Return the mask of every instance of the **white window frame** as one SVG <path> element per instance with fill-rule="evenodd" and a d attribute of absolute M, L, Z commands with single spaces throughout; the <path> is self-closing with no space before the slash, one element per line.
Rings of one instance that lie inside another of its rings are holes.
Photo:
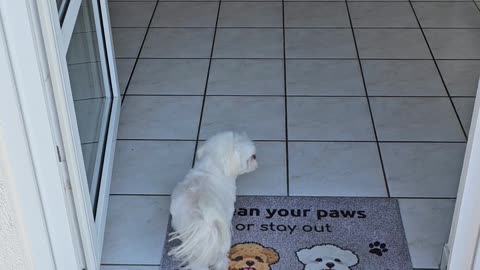
<path fill-rule="evenodd" d="M 474 261 L 479 260 L 480 250 L 479 244 L 480 232 L 480 116 L 480 84 L 479 82 L 471 123 L 462 172 L 459 187 L 453 220 L 449 240 L 444 251 L 444 260 L 441 266 L 442 269 L 451 269 L 480 270 L 480 265 Z"/>

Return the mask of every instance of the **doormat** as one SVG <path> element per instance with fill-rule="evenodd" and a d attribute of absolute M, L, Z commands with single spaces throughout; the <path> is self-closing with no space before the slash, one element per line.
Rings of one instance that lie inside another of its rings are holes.
<path fill-rule="evenodd" d="M 397 200 L 385 198 L 292 197 L 248 196 L 242 196 L 237 199 L 233 221 L 233 245 L 230 251 L 230 270 L 413 270 Z M 166 253 L 179 242 L 166 242 L 161 270 L 175 270 L 180 268 Z M 168 233 L 172 231 L 170 225 Z"/>

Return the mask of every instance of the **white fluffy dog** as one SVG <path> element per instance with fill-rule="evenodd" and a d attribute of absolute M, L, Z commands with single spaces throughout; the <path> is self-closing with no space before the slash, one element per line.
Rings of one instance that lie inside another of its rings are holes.
<path fill-rule="evenodd" d="M 300 262 L 304 263 L 304 270 L 349 270 L 349 269 L 359 263 L 358 256 L 351 251 L 350 250 L 342 249 L 334 245 L 318 245 L 311 248 L 307 248 L 299 250 L 296 254 Z"/>
<path fill-rule="evenodd" d="M 231 244 L 231 222 L 234 210 L 234 203 L 236 199 L 236 179 L 238 175 L 254 171 L 257 167 L 256 150 L 252 141 L 244 134 L 239 134 L 232 132 L 224 132 L 214 136 L 208 140 L 197 150 L 195 166 L 177 186 L 173 192 L 170 210 L 172 217 L 172 226 L 175 231 L 171 236 L 170 241 L 177 239 L 181 241 L 180 245 L 172 249 L 169 254 L 179 261 L 184 269 L 199 270 L 208 270 L 210 266 L 215 270 L 228 270 L 228 254 Z"/>

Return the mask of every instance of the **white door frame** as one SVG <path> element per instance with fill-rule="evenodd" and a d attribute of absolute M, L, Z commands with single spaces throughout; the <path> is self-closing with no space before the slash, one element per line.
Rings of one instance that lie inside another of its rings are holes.
<path fill-rule="evenodd" d="M 31 269 L 53 269 L 57 270 L 68 269 L 85 269 L 84 257 L 80 256 L 81 244 L 78 238 L 78 228 L 72 224 L 72 214 L 70 207 L 69 188 L 65 170 L 65 163 L 59 155 L 58 149 L 62 144 L 51 108 L 47 98 L 52 89 L 49 78 L 49 72 L 44 52 L 44 46 L 39 29 L 39 18 L 34 0 L 17 1 L 0 0 L 0 17 L 1 21 L 0 42 L 0 76 L 2 83 L 0 103 L 0 138 L 2 150 L 2 167 L 6 168 L 7 177 L 11 178 L 20 206 L 17 210 L 27 237 L 25 241 L 31 261 L 29 265 Z"/>
<path fill-rule="evenodd" d="M 118 78 L 112 32 L 110 25 L 110 16 L 108 6 L 108 0 L 100 0 L 100 10 L 102 18 L 104 41 L 106 47 L 108 71 L 110 76 L 110 80 L 113 96 L 112 106 L 111 110 L 109 130 L 107 132 L 107 136 L 102 174 L 101 177 L 102 181 L 100 187 L 95 220 L 97 232 L 98 246 L 97 254 L 100 259 L 102 252 L 108 206 L 110 191 L 110 187 L 112 176 L 114 157 L 116 146 L 118 126 L 120 117 L 121 105 L 121 101 L 120 88 Z"/>
<path fill-rule="evenodd" d="M 473 112 L 462 172 L 460 182 L 450 236 L 444 255 L 446 259 L 445 265 L 442 265 L 443 270 L 448 264 L 448 269 L 457 269 L 468 270 L 479 269 L 478 262 L 476 268 L 474 265 L 475 260 L 480 260 L 475 256 L 480 253 L 479 241 L 480 233 L 480 114 L 480 84 L 479 84 Z"/>
<path fill-rule="evenodd" d="M 30 226 L 38 226 L 29 237 L 36 241 L 44 232 L 45 240 L 36 246 L 32 243 L 32 252 L 38 260 L 34 260 L 34 269 L 87 269 L 98 270 L 100 265 L 111 175 L 120 108 L 120 99 L 110 27 L 105 28 L 103 32 L 108 60 L 107 67 L 111 80 L 107 86 L 111 86 L 113 94 L 107 142 L 105 148 L 105 160 L 95 223 L 93 217 L 83 158 L 66 60 L 68 44 L 66 37 L 71 37 L 81 1 L 73 0 L 67 13 L 76 13 L 73 20 L 67 18 L 61 28 L 55 1 L 44 1 L 26 0 L 22 1 L 0 0 L 0 12 L 2 25 L 5 30 L 5 46 L 0 48 L 5 51 L 3 59 L 8 57 L 12 66 L 2 66 L 2 81 L 12 88 L 7 92 L 1 91 L 0 106 L 0 138 L 6 141 L 10 152 L 15 153 L 14 149 L 23 147 L 30 156 L 24 163 L 18 154 L 10 157 L 16 157 L 14 165 L 33 162 L 35 181 L 33 187 L 19 186 L 16 190 L 37 190 L 38 196 L 28 193 L 29 197 L 21 196 L 27 206 L 34 204 L 34 199 L 38 199 L 42 203 L 30 209 L 42 208 L 26 220 L 31 221 L 35 217 L 44 218 L 45 227 L 39 221 L 29 223 Z M 100 0 L 103 23 L 109 26 L 109 17 L 106 0 Z M 18 166 L 13 166 L 18 170 L 11 173 L 26 174 L 29 168 L 25 166 L 22 172 Z M 19 123 L 17 128 L 9 127 L 14 119 Z M 22 141 L 21 130 L 23 124 L 26 138 Z M 7 84 L 10 73 L 11 85 Z M 12 134 L 18 134 L 16 139 Z"/>
<path fill-rule="evenodd" d="M 75 22 L 82 0 L 71 0 L 70 5 L 74 4 L 67 12 L 62 28 L 60 27 L 59 18 L 55 1 L 39 1 L 38 5 L 46 49 L 47 58 L 49 62 L 56 106 L 63 140 L 64 151 L 72 186 L 72 190 L 86 258 L 87 268 L 94 269 L 99 266 L 101 258 L 108 203 L 114 152 L 116 144 L 116 139 L 121 103 L 116 69 L 115 54 L 113 48 L 107 0 L 99 0 L 102 14 L 102 23 L 99 17 L 95 15 L 96 24 L 103 23 L 103 29 L 97 29 L 99 44 L 104 36 L 107 56 L 101 56 L 106 66 L 102 67 L 106 73 L 110 75 L 111 81 L 106 83 L 106 87 L 111 86 L 113 94 L 109 128 L 107 134 L 101 185 L 99 191 L 99 195 L 95 220 L 92 214 L 92 204 L 87 181 L 74 105 L 66 59 L 69 42 L 66 38 L 71 38 Z M 73 24 L 69 16 L 70 9 L 74 10 L 74 16 Z M 103 30 L 103 35 L 99 30 Z"/>

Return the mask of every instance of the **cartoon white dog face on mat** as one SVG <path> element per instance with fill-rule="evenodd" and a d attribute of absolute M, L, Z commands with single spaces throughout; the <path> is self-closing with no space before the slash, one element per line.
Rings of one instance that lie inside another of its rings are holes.
<path fill-rule="evenodd" d="M 296 252 L 296 254 L 300 262 L 304 263 L 304 270 L 349 270 L 359 262 L 358 256 L 356 254 L 349 250 L 342 249 L 334 245 L 325 244 L 302 249 Z"/>

